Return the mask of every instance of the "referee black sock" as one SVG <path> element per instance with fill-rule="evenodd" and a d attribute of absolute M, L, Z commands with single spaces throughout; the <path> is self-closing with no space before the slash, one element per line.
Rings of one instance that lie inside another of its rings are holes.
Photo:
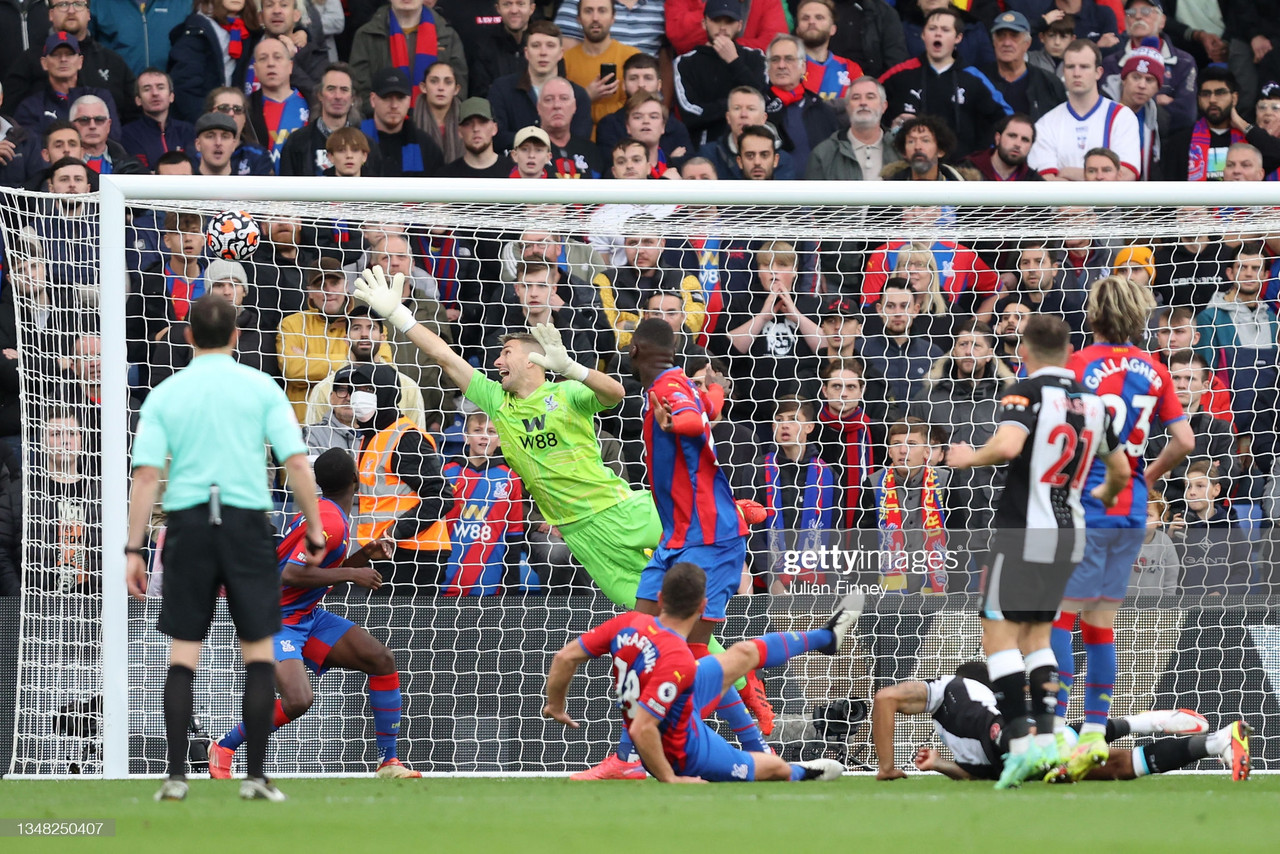
<path fill-rule="evenodd" d="M 247 746 L 247 775 L 252 778 L 261 778 L 265 776 L 264 770 L 268 741 L 272 726 L 275 702 L 274 663 L 261 661 L 247 663 L 242 710 Z"/>
<path fill-rule="evenodd" d="M 189 742 L 188 729 L 193 710 L 193 670 L 182 665 L 169 664 L 164 690 L 164 710 L 168 756 L 168 773 L 170 777 L 185 777 Z"/>

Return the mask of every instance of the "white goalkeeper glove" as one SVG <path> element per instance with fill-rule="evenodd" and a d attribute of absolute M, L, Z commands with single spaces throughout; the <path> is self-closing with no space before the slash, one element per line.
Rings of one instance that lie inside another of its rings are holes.
<path fill-rule="evenodd" d="M 529 360 L 547 370 L 580 382 L 586 381 L 589 369 L 571 359 L 562 341 L 560 333 L 551 323 L 540 323 L 535 326 L 532 333 L 544 350 L 544 354 L 533 353 L 529 354 Z"/>
<path fill-rule="evenodd" d="M 410 310 L 401 303 L 405 277 L 403 273 L 395 273 L 389 283 L 381 266 L 374 266 L 363 271 L 355 283 L 354 294 L 357 299 L 366 304 L 375 312 L 386 319 L 390 324 L 401 332 L 406 333 L 416 325 L 417 321 Z"/>

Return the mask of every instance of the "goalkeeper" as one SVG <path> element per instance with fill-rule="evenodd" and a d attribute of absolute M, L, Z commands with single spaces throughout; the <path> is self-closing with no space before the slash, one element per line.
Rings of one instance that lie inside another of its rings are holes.
<path fill-rule="evenodd" d="M 491 418 L 500 438 L 507 463 L 519 475 L 548 523 L 558 528 L 567 546 L 607 597 L 618 606 L 634 611 L 641 573 L 661 538 L 662 525 L 650 493 L 635 490 L 602 462 L 593 416 L 619 404 L 625 395 L 623 385 L 613 377 L 571 361 L 556 329 L 543 323 L 534 332 L 505 335 L 495 364 L 500 382 L 490 380 L 450 348 L 441 338 L 418 323 L 401 301 L 403 275 L 397 274 L 389 283 L 381 267 L 367 268 L 356 281 L 355 296 L 389 321 L 442 369 L 467 397 Z M 617 754 L 581 775 L 582 779 L 644 777 L 644 772 L 625 732 Z M 744 709 L 737 707 L 748 726 L 737 720 L 725 721 L 747 741 L 760 738 Z M 560 373 L 568 382 L 549 383 L 546 372 Z M 724 650 L 714 640 L 709 646 L 714 654 Z"/>

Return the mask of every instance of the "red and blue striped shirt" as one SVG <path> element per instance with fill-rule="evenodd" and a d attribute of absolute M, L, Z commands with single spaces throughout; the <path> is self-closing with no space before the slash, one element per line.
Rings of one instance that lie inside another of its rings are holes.
<path fill-rule="evenodd" d="M 326 550 L 319 566 L 328 568 L 339 565 L 346 559 L 350 546 L 350 519 L 334 501 L 322 497 L 318 503 L 325 538 Z M 308 588 L 282 585 L 281 596 L 282 622 L 287 625 L 297 624 L 308 617 L 321 600 L 330 591 L 331 586 Z M 306 527 L 305 518 L 300 512 L 291 519 L 277 548 L 278 568 L 282 574 L 288 565 L 305 565 L 307 558 Z"/>

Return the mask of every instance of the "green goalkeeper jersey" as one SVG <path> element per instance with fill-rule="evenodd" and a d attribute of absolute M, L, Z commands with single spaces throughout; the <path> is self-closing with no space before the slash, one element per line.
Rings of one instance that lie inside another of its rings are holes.
<path fill-rule="evenodd" d="M 521 400 L 503 391 L 501 385 L 476 370 L 464 395 L 490 417 L 501 440 L 502 453 L 508 465 L 517 473 L 549 524 L 557 526 L 575 522 L 613 507 L 633 494 L 627 482 L 603 464 L 593 415 L 605 409 L 592 390 L 578 381 L 547 382 L 529 397 Z"/>

